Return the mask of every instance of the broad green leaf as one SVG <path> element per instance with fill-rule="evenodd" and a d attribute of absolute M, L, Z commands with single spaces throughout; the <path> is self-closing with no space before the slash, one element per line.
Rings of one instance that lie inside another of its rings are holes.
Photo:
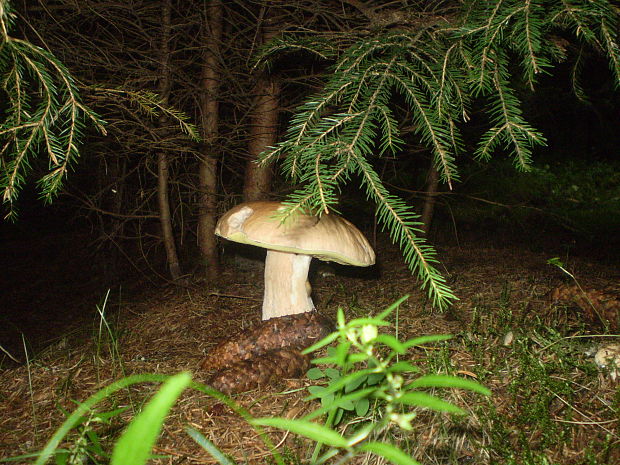
<path fill-rule="evenodd" d="M 359 447 L 360 449 L 383 457 L 392 463 L 398 465 L 420 465 L 420 463 L 415 460 L 409 455 L 404 452 L 400 449 L 390 444 L 375 442 L 368 442 Z"/>
<path fill-rule="evenodd" d="M 322 370 L 316 367 L 312 367 L 314 368 L 309 369 L 307 373 L 306 374 L 307 378 L 311 380 L 315 380 L 323 378 L 325 374 Z"/>
<path fill-rule="evenodd" d="M 394 399 L 394 402 L 407 405 L 418 406 L 427 408 L 438 411 L 461 414 L 466 414 L 463 410 L 456 406 L 448 402 L 434 396 L 421 392 L 410 392 Z"/>
<path fill-rule="evenodd" d="M 371 373 L 368 377 L 367 383 L 369 386 L 373 386 L 377 384 L 382 381 L 385 377 L 386 376 L 382 373 Z"/>
<path fill-rule="evenodd" d="M 392 373 L 405 372 L 409 372 L 416 373 L 420 371 L 419 368 L 406 361 L 400 361 L 393 364 L 387 368 L 387 371 Z"/>
<path fill-rule="evenodd" d="M 347 325 L 347 327 L 356 327 L 368 325 L 383 326 L 389 326 L 390 324 L 389 322 L 376 318 L 369 317 L 360 318 L 352 319 Z"/>
<path fill-rule="evenodd" d="M 348 411 L 353 411 L 354 409 L 354 404 L 350 400 L 346 400 L 342 402 L 339 402 L 339 408 L 341 408 Z"/>
<path fill-rule="evenodd" d="M 142 465 L 148 460 L 151 450 L 161 431 L 163 422 L 169 411 L 178 398 L 191 381 L 191 375 L 187 373 L 181 373 L 168 379 L 140 413 L 136 416 L 123 433 L 113 449 L 111 465 Z"/>
<path fill-rule="evenodd" d="M 355 403 L 355 411 L 358 416 L 364 416 L 368 413 L 370 405 L 370 402 L 368 398 L 362 398 Z"/>
<path fill-rule="evenodd" d="M 336 380 L 340 378 L 341 376 L 341 371 L 337 369 L 333 368 L 326 368 L 325 370 L 325 374 L 332 380 Z"/>
<path fill-rule="evenodd" d="M 313 396 L 317 397 L 321 397 L 324 393 L 326 388 L 323 386 L 309 386 L 307 389 Z"/>
<path fill-rule="evenodd" d="M 341 378 L 325 387 L 325 390 L 322 395 L 329 393 L 338 391 L 350 382 L 359 377 L 365 376 L 373 372 L 375 369 L 367 369 L 363 370 L 359 370 L 352 373 Z M 313 395 L 306 398 L 308 400 L 318 397 Z"/>
<path fill-rule="evenodd" d="M 335 414 L 333 422 L 334 426 L 337 426 L 340 422 L 342 419 L 344 415 L 344 410 L 342 409 L 337 409 Z"/>
<path fill-rule="evenodd" d="M 389 347 L 393 350 L 399 354 L 404 354 L 407 350 L 406 346 L 401 343 L 397 338 L 391 335 L 385 334 L 381 334 L 376 337 L 375 341 L 378 343 L 381 343 Z"/>
<path fill-rule="evenodd" d="M 308 354 L 316 351 L 329 344 L 335 340 L 339 337 L 339 332 L 334 332 L 307 348 L 302 351 L 302 354 Z"/>
<path fill-rule="evenodd" d="M 434 387 L 457 388 L 469 390 L 486 395 L 490 395 L 491 391 L 485 387 L 478 383 L 473 381 L 454 376 L 446 375 L 425 375 L 413 381 L 407 385 L 407 388 Z"/>
<path fill-rule="evenodd" d="M 319 424 L 305 420 L 301 420 L 280 418 L 258 418 L 250 421 L 251 424 L 256 425 L 273 427 L 292 432 L 308 438 L 314 441 L 322 443 L 332 447 L 347 448 L 347 440 L 341 436 L 338 432 Z"/>
<path fill-rule="evenodd" d="M 346 384 L 344 389 L 345 393 L 348 393 L 353 391 L 357 389 L 363 383 L 367 381 L 368 377 L 366 376 L 362 376 L 356 378 L 349 383 Z"/>
<path fill-rule="evenodd" d="M 321 403 L 322 406 L 331 409 L 335 398 L 335 394 L 333 393 L 327 393 L 329 394 L 325 394 L 320 397 Z"/>
<path fill-rule="evenodd" d="M 367 388 L 343 396 L 335 399 L 333 401 L 330 405 L 322 407 L 310 413 L 303 418 L 306 420 L 311 420 L 321 416 L 336 408 L 338 408 L 343 404 L 349 402 L 353 402 L 358 401 L 371 394 L 375 391 L 375 388 Z"/>

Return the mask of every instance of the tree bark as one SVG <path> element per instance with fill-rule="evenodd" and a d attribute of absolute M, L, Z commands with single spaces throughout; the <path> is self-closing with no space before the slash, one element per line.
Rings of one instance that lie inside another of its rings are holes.
<path fill-rule="evenodd" d="M 159 215 L 169 271 L 173 280 L 178 280 L 181 276 L 181 272 L 174 237 L 171 219 L 169 200 L 169 163 L 167 154 L 163 151 L 157 152 L 158 170 L 158 197 Z M 171 0 L 162 0 L 162 33 L 159 92 L 163 104 L 168 104 L 170 93 L 171 84 L 170 65 L 170 52 L 171 12 Z M 160 118 L 160 125 L 165 126 L 166 122 L 166 118 Z"/>
<path fill-rule="evenodd" d="M 214 232 L 216 224 L 217 206 L 217 180 L 218 158 L 215 152 L 219 127 L 218 109 L 219 111 L 218 91 L 221 78 L 219 64 L 222 29 L 223 6 L 221 0 L 211 0 L 206 6 L 205 31 L 203 42 L 204 50 L 201 78 L 201 118 L 203 141 L 199 166 L 199 212 L 197 238 L 202 259 L 205 266 L 205 276 L 211 282 L 219 273 L 219 264 L 216 239 Z"/>
<path fill-rule="evenodd" d="M 263 72 L 257 76 L 257 81 L 254 90 L 254 104 L 250 123 L 248 151 L 249 159 L 246 166 L 244 185 L 244 201 L 266 200 L 271 189 L 272 173 L 271 166 L 267 165 L 259 166 L 256 161 L 261 153 L 268 147 L 275 144 L 277 140 L 277 136 L 279 109 L 280 85 L 278 78 Z M 264 25 L 262 35 L 262 42 L 266 43 L 278 34 L 278 29 Z"/>
<path fill-rule="evenodd" d="M 426 195 L 421 218 L 423 224 L 422 229 L 425 235 L 429 233 L 434 212 L 434 208 L 436 203 L 437 194 L 437 190 L 439 182 L 439 174 L 432 161 L 427 176 Z"/>

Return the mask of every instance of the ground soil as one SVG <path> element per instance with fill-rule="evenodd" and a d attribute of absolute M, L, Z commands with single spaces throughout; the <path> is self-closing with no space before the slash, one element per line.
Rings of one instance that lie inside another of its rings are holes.
<path fill-rule="evenodd" d="M 78 252 L 54 256 L 44 244 L 26 246 L 16 240 L 9 248 L 13 253 L 5 258 L 13 266 L 0 274 L 3 281 L 1 345 L 17 362 L 3 355 L 0 382 L 0 459 L 39 450 L 65 418 L 62 409 L 73 410 L 76 402 L 83 400 L 115 379 L 135 373 L 173 374 L 188 369 L 197 381 L 204 381 L 211 374 L 199 371 L 200 361 L 212 346 L 259 321 L 262 293 L 261 263 L 252 261 L 241 265 L 227 256 L 220 281 L 216 286 L 195 280 L 180 286 L 171 284 L 155 286 L 137 276 L 129 285 L 113 287 L 105 307 L 106 283 L 82 269 L 88 258 Z M 518 248 L 464 244 L 439 247 L 440 269 L 460 299 L 448 313 L 435 312 L 400 257 L 399 251 L 380 236 L 377 246 L 378 264 L 365 270 L 334 266 L 335 274 L 314 272 L 312 277 L 314 302 L 321 313 L 333 317 L 340 306 L 349 318 L 378 312 L 405 294 L 412 296 L 399 308 L 398 327 L 400 339 L 426 334 L 462 334 L 480 309 L 492 309 L 501 298 L 524 321 L 538 317 L 553 325 L 551 291 L 566 282 L 566 275 L 547 263 L 549 253 L 534 253 Z M 168 456 L 160 463 L 216 463 L 183 432 L 187 425 L 199 430 L 226 452 L 242 462 L 267 463 L 269 451 L 251 427 L 221 402 L 195 391 L 187 391 L 175 407 L 154 452 Z M 297 419 L 315 406 L 303 400 L 307 379 L 293 379 L 235 396 L 236 401 L 256 416 L 279 415 Z M 567 256 L 567 267 L 587 286 L 608 289 L 616 286 L 620 277 L 617 268 Z M 613 418 L 602 427 L 584 423 L 581 439 L 574 441 L 574 449 L 549 452 L 552 457 L 572 457 L 562 463 L 582 463 L 579 449 L 600 433 L 611 434 L 619 445 L 620 426 Z M 142 384 L 122 392 L 101 409 L 129 405 L 137 406 L 158 387 L 152 384 Z M 285 433 L 273 432 L 272 439 L 281 451 L 290 450 L 303 456 L 309 446 Z M 493 463 L 493 458 L 480 452 L 471 441 L 461 447 L 459 461 L 443 463 Z M 471 374 L 476 361 L 468 354 L 457 350 L 451 355 L 461 372 Z M 505 386 L 500 379 L 490 385 L 494 392 L 493 401 L 499 410 L 508 400 Z M 612 402 L 618 386 L 601 377 L 601 391 L 597 396 Z M 572 307 L 561 315 L 571 320 L 584 318 L 579 307 Z M 114 437 L 122 420 L 103 428 L 101 437 Z M 421 431 L 419 441 L 436 442 L 432 431 Z M 97 316 L 96 305 L 106 313 L 109 332 Z M 21 333 L 32 351 L 26 364 Z M 591 334 L 602 330 L 592 321 L 584 329 Z M 424 352 L 413 352 L 414 361 L 424 363 Z M 123 421 L 131 418 L 131 408 L 120 416 Z M 525 330 L 515 327 L 515 335 Z"/>

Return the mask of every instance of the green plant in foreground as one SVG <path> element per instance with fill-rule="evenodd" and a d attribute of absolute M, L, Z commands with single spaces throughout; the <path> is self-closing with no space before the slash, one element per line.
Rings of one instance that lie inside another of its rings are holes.
<path fill-rule="evenodd" d="M 411 408 L 418 407 L 456 414 L 465 413 L 458 407 L 424 391 L 430 388 L 461 388 L 487 395 L 491 392 L 476 382 L 449 375 L 421 375 L 418 368 L 400 358 L 408 349 L 427 343 L 447 340 L 450 336 L 440 335 L 424 336 L 401 342 L 394 336 L 379 333 L 378 328 L 390 325 L 385 319 L 407 298 L 403 297 L 377 316 L 370 318 L 359 318 L 346 322 L 343 311 L 338 311 L 338 330 L 305 351 L 310 352 L 336 342 L 326 357 L 317 359 L 312 363 L 324 367 L 311 370 L 310 377 L 328 379 L 326 385 L 312 388 L 308 400 L 321 399 L 321 406 L 300 419 L 294 420 L 283 418 L 252 418 L 247 411 L 223 394 L 208 387 L 192 381 L 190 373 L 182 373 L 172 376 L 145 374 L 126 377 L 102 389 L 78 405 L 39 453 L 35 465 L 44 465 L 53 455 L 58 463 L 70 463 L 69 459 L 77 455 L 107 457 L 99 437 L 91 428 L 92 421 L 105 422 L 125 410 L 117 409 L 103 414 L 94 412 L 95 406 L 118 391 L 138 383 L 152 382 L 163 383 L 162 387 L 135 417 L 116 442 L 111 455 L 110 464 L 143 465 L 151 456 L 151 450 L 161 432 L 166 416 L 183 391 L 188 388 L 200 391 L 223 402 L 252 425 L 271 452 L 273 460 L 279 465 L 284 465 L 285 461 L 262 430 L 266 426 L 287 430 L 316 442 L 310 463 L 321 464 L 339 455 L 339 463 L 343 463 L 358 455 L 370 453 L 382 457 L 395 464 L 410 465 L 418 463 L 406 452 L 392 444 L 376 440 L 381 434 L 394 425 L 404 430 L 410 430 L 416 414 Z M 222 453 L 215 445 L 197 430 L 187 427 L 186 432 L 221 464 L 234 465 L 233 461 Z M 366 418 L 350 431 L 337 431 L 335 427 L 348 409 Z M 60 450 L 60 444 L 72 430 L 77 430 L 79 438 L 75 446 Z M 8 459 L 13 461 L 33 456 L 29 455 Z M 323 424 L 316 422 L 318 418 L 325 418 Z"/>
<path fill-rule="evenodd" d="M 326 385 L 310 388 L 311 395 L 307 399 L 321 399 L 321 407 L 298 420 L 279 418 L 265 418 L 253 420 L 251 424 L 275 427 L 293 432 L 317 442 L 310 463 L 321 464 L 340 454 L 341 462 L 360 454 L 371 453 L 382 457 L 396 464 L 414 464 L 418 463 L 408 454 L 396 446 L 375 440 L 388 428 L 395 424 L 403 430 L 410 430 L 417 414 L 410 408 L 419 407 L 462 415 L 464 410 L 424 391 L 430 388 L 462 388 L 489 395 L 490 391 L 476 382 L 449 375 L 420 375 L 417 367 L 406 361 L 398 359 L 410 348 L 432 342 L 443 341 L 451 337 L 444 335 L 424 336 L 401 342 L 394 336 L 380 333 L 377 328 L 390 325 L 385 319 L 408 297 L 404 297 L 375 317 L 354 319 L 346 323 L 342 309 L 338 311 L 338 330 L 307 349 L 305 353 L 311 353 L 337 340 L 337 345 L 329 350 L 327 357 L 316 359 L 312 363 L 326 367 L 313 369 L 308 373 L 311 378 L 328 380 Z M 368 415 L 372 405 L 373 412 L 365 421 L 356 423 L 356 428 L 347 434 L 342 434 L 334 429 L 348 409 L 360 416 Z M 326 421 L 321 425 L 311 421 L 324 416 Z M 327 451 L 320 455 L 324 445 L 328 447 Z M 419 375 L 410 380 L 406 379 L 412 375 Z"/>

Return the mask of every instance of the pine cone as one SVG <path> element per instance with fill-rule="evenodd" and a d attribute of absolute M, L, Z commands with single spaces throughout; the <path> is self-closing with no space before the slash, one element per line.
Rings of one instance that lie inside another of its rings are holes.
<path fill-rule="evenodd" d="M 596 324 L 601 323 L 601 318 L 608 321 L 610 331 L 617 331 L 620 325 L 620 296 L 617 290 L 611 288 L 599 289 L 588 287 L 580 287 L 576 285 L 569 286 L 565 285 L 555 288 L 551 293 L 551 299 L 556 302 L 563 302 L 567 304 L 573 304 L 581 309 L 586 320 Z"/>
<path fill-rule="evenodd" d="M 309 312 L 300 314 L 269 319 L 254 327 L 242 332 L 236 336 L 221 343 L 212 349 L 200 365 L 203 370 L 219 370 L 227 366 L 231 366 L 237 362 L 254 358 L 274 349 L 291 348 L 300 350 L 309 346 L 328 335 L 334 328 L 333 322 L 328 318 L 321 315 L 317 312 Z"/>
<path fill-rule="evenodd" d="M 251 359 L 239 361 L 220 371 L 207 381 L 208 385 L 226 394 L 230 394 L 247 391 L 262 385 L 267 385 L 285 378 L 296 378 L 301 376 L 310 368 L 310 355 L 302 355 L 299 350 L 290 349 L 278 349 L 269 351 L 258 357 Z"/>

